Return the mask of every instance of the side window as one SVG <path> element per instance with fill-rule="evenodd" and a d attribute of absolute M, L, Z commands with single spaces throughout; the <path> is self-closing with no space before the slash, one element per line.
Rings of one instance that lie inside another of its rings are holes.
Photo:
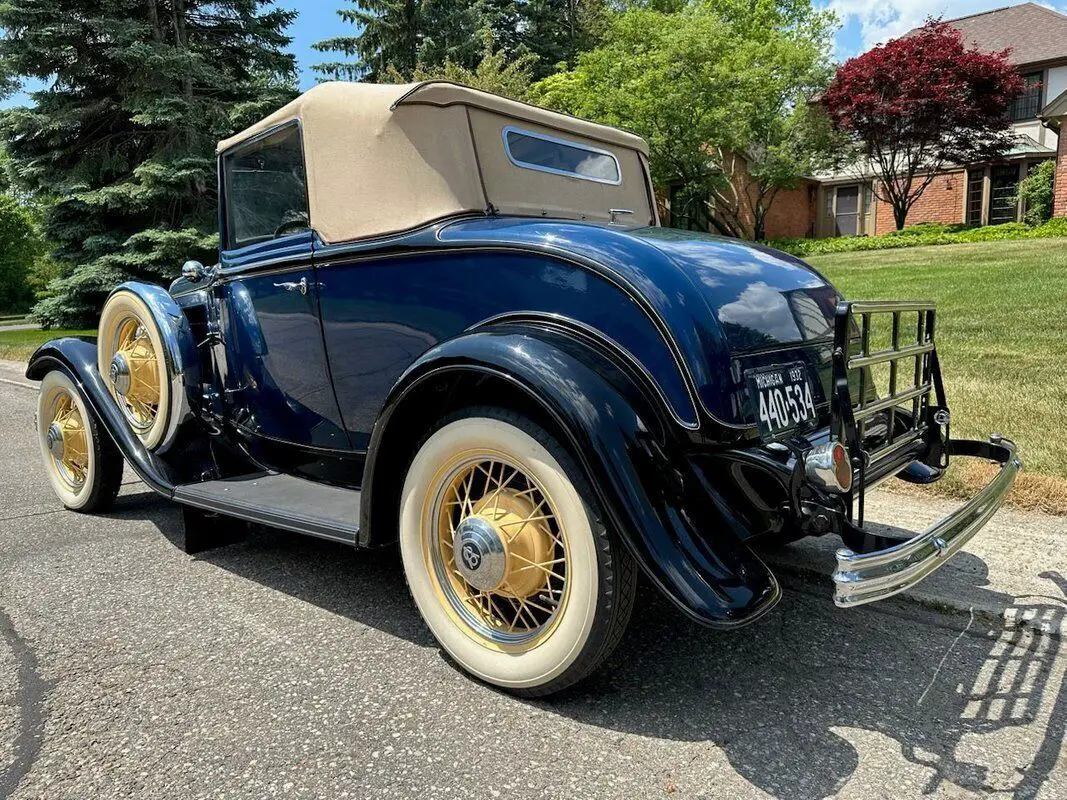
<path fill-rule="evenodd" d="M 508 157 L 515 166 L 603 183 L 621 184 L 621 173 L 618 160 L 611 152 L 571 141 L 508 126 L 503 131 L 504 146 Z"/>
<path fill-rule="evenodd" d="M 310 227 L 306 174 L 298 125 L 291 125 L 223 157 L 226 206 L 227 249 L 237 248 L 305 230 Z"/>

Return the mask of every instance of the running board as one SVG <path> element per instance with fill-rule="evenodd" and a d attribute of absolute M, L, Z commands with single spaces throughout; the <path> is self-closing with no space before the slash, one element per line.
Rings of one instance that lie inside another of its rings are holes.
<path fill-rule="evenodd" d="M 246 521 L 354 545 L 359 529 L 360 507 L 360 491 L 335 487 L 284 474 L 265 472 L 232 478 L 180 485 L 175 488 L 173 497 L 175 501 L 202 511 L 234 517 Z M 187 523 L 187 551 L 206 549 L 199 544 L 210 545 L 198 532 L 190 531 Z M 195 539 L 198 544 L 190 550 L 190 545 Z"/>

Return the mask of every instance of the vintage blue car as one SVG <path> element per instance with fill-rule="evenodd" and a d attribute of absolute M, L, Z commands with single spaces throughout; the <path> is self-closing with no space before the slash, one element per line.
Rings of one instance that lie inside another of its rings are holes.
<path fill-rule="evenodd" d="M 219 147 L 221 264 L 188 263 L 170 289 L 130 282 L 115 289 L 102 312 L 98 338 L 52 340 L 33 356 L 26 375 L 42 382 L 37 416 L 42 457 L 55 493 L 72 511 L 101 511 L 116 498 L 124 461 L 149 487 L 183 505 L 189 551 L 229 542 L 244 520 L 369 548 L 398 544 L 410 592 L 431 632 L 460 667 L 487 682 L 525 696 L 548 695 L 592 673 L 618 643 L 630 616 L 639 572 L 691 618 L 714 628 L 736 628 L 759 618 L 779 601 L 780 585 L 753 548 L 813 535 L 839 536 L 834 600 L 843 608 L 885 598 L 918 582 L 952 556 L 995 513 L 1020 466 L 1010 440 L 953 440 L 934 339 L 935 307 L 928 302 L 849 302 L 803 261 L 759 245 L 659 227 L 644 140 L 625 132 L 442 81 L 406 85 L 324 84 Z M 863 525 L 864 492 L 892 475 L 920 484 L 939 479 L 953 454 L 999 463 L 994 479 L 955 513 L 911 539 L 872 535 Z"/>

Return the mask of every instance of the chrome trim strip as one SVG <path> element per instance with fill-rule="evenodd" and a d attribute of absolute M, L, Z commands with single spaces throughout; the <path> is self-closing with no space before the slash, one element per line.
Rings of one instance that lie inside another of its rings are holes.
<path fill-rule="evenodd" d="M 908 541 L 876 552 L 859 554 L 848 548 L 840 548 L 836 554 L 837 568 L 833 575 L 835 604 L 840 607 L 852 607 L 884 599 L 912 587 L 940 567 L 980 530 L 999 508 L 1022 466 L 1013 443 L 993 436 L 989 445 L 979 442 L 954 442 L 957 447 L 977 450 L 986 447 L 1002 465 L 1000 471 L 983 489 L 954 512 Z M 976 456 L 964 451 L 963 455 Z"/>
<path fill-rule="evenodd" d="M 251 267 L 246 266 L 234 267 L 220 271 L 212 285 L 219 285 L 252 277 L 279 275 L 301 270 L 311 271 L 313 267 L 312 259 L 307 254 L 303 254 L 298 257 L 279 258 L 257 263 Z"/>
<path fill-rule="evenodd" d="M 511 125 L 507 125 L 502 130 L 501 134 L 504 150 L 510 162 L 519 168 L 542 172 L 598 183 L 618 186 L 622 184 L 622 169 L 617 157 L 612 152 L 574 141 L 537 132 Z M 512 153 L 508 137 L 509 133 L 557 144 L 598 155 L 608 156 L 614 164 L 616 173 L 619 177 L 614 180 L 585 175 L 580 173 L 546 166 L 517 159 Z"/>

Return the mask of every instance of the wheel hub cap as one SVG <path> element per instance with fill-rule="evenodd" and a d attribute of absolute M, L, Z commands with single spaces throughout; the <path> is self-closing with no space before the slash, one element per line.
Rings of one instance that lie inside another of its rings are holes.
<path fill-rule="evenodd" d="M 129 391 L 131 382 L 129 365 L 124 354 L 120 352 L 115 354 L 110 364 L 109 375 L 112 384 L 119 395 L 125 397 Z"/>
<path fill-rule="evenodd" d="M 453 547 L 456 554 L 456 567 L 465 580 L 474 587 L 482 591 L 491 591 L 499 587 L 507 573 L 507 557 L 504 544 L 496 528 L 486 519 L 476 516 L 471 516 L 462 521 L 456 530 Z"/>
<path fill-rule="evenodd" d="M 52 422 L 49 426 L 47 434 L 47 447 L 53 458 L 62 459 L 64 455 L 65 447 L 63 431 L 60 425 L 56 422 Z"/>

